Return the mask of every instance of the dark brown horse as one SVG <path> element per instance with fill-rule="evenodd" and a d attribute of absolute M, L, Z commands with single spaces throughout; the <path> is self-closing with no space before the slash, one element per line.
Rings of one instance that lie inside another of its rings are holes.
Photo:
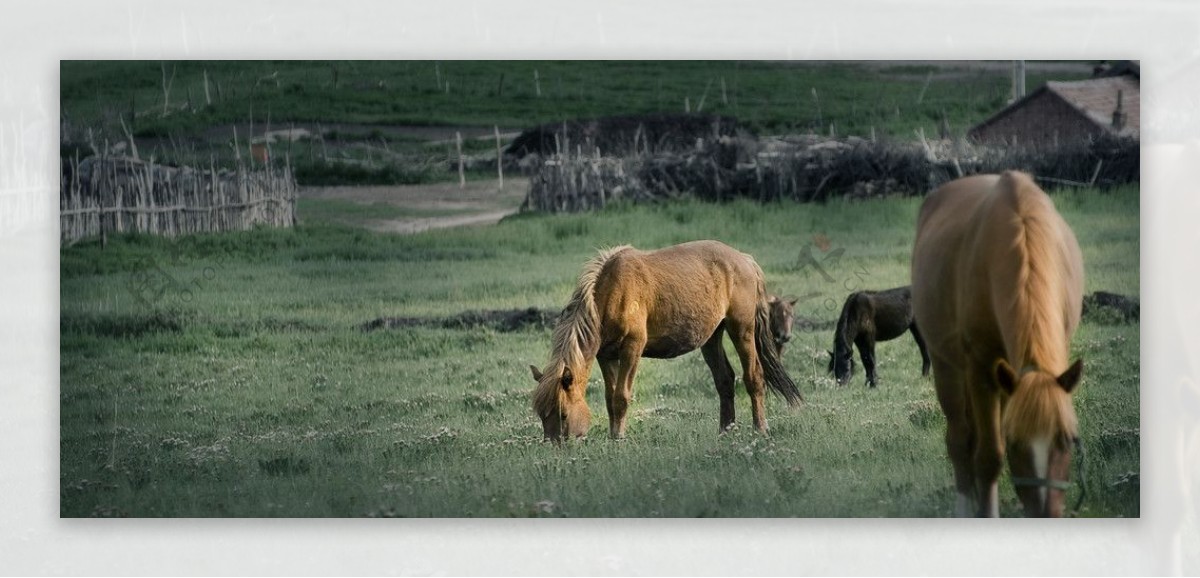
<path fill-rule="evenodd" d="M 853 345 L 857 345 L 866 373 L 868 387 L 876 387 L 877 381 L 875 350 L 875 342 L 892 340 L 907 332 L 911 333 L 919 348 L 922 358 L 922 376 L 928 375 L 930 370 L 930 360 L 924 340 L 913 318 L 910 286 L 880 291 L 860 291 L 851 294 L 845 301 L 836 326 L 833 351 L 830 351 L 829 371 L 834 374 L 839 385 L 846 384 L 853 372 Z"/>
<path fill-rule="evenodd" d="M 1069 480 L 1071 456 L 1079 433 L 1071 395 L 1081 379 L 1082 361 L 1069 362 L 1069 342 L 1080 321 L 1084 278 L 1081 250 L 1071 229 L 1057 212 L 1051 199 L 1024 173 L 1006 172 L 1001 175 L 977 175 L 948 183 L 926 197 L 919 215 L 912 264 L 913 310 L 930 348 L 937 395 L 947 421 L 946 442 L 958 490 L 957 514 L 998 517 L 998 481 L 1005 457 L 1026 515 L 1060 517 Z"/>
<path fill-rule="evenodd" d="M 655 251 L 642 251 L 626 246 L 603 251 L 585 264 L 575 290 L 554 329 L 550 360 L 543 370 L 530 366 L 536 383 L 532 406 L 542 421 L 545 438 L 556 441 L 564 436 L 586 436 L 590 425 L 590 412 L 585 397 L 593 359 L 597 361 L 603 374 L 611 437 L 618 438 L 625 436 L 627 410 L 632 398 L 633 383 L 640 358 L 672 358 L 700 348 L 712 373 L 720 399 L 720 432 L 734 423 L 734 373 L 725 353 L 722 336 L 728 333 L 740 358 L 755 429 L 767 432 L 764 393 L 767 387 L 783 395 L 792 406 L 802 402 L 801 392 L 783 368 L 770 331 L 769 308 L 763 273 L 752 257 L 715 241 L 695 241 Z"/>

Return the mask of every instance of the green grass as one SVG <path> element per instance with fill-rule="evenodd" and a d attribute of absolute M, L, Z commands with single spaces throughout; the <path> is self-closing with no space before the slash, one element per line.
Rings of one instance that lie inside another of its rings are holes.
<path fill-rule="evenodd" d="M 439 316 L 474 309 L 563 306 L 582 262 L 601 246 L 628 242 L 646 249 L 698 238 L 717 238 L 756 256 L 776 292 L 819 296 L 798 305 L 802 316 L 828 320 L 852 286 L 883 288 L 906 284 L 918 199 L 888 199 L 858 203 L 801 204 L 701 203 L 614 207 L 589 215 L 520 215 L 493 226 L 392 237 L 326 224 L 183 238 L 111 237 L 106 247 L 87 242 L 61 251 L 60 513 L 64 516 L 943 516 L 952 514 L 952 480 L 941 439 L 944 424 L 929 380 L 920 377 L 918 349 L 908 337 L 879 345 L 880 388 L 868 391 L 859 372 L 848 387 L 838 387 L 823 373 L 828 332 L 798 332 L 783 358 L 809 403 L 791 412 L 776 398 L 769 401 L 770 438 L 749 431 L 746 394 L 738 391 L 739 430 L 717 436 L 717 400 L 709 373 L 699 354 L 641 363 L 627 441 L 608 441 L 598 371 L 588 389 L 594 426 L 590 439 L 558 447 L 540 442 L 540 425 L 529 408 L 530 364 L 542 364 L 548 352 L 549 331 L 458 330 L 422 327 L 360 333 L 355 325 L 382 316 Z M 1087 364 L 1076 402 L 1088 455 L 1088 516 L 1139 516 L 1139 325 L 1084 322 L 1071 347 Z M 1080 239 L 1087 267 L 1087 289 L 1139 295 L 1139 191 L 1057 193 L 1056 202 Z M 827 269 L 835 283 L 797 266 L 797 255 L 820 232 L 845 256 Z M 1001 489 L 1003 515 L 1020 515 L 1008 482 Z M 178 283 L 156 293 L 163 272 Z M 301 204 L 301 223 L 321 205 Z"/>
<path fill-rule="evenodd" d="M 839 134 L 867 135 L 871 129 L 909 139 L 918 127 L 934 135 L 943 116 L 958 134 L 1005 106 L 1012 82 L 1008 70 L 945 75 L 930 66 L 867 67 L 849 63 L 702 61 L 183 61 L 165 63 L 168 78 L 174 72 L 169 101 L 174 106 L 191 102 L 191 111 L 172 111 L 163 117 L 163 70 L 160 61 L 64 61 L 61 65 L 61 112 L 81 127 L 102 125 L 117 134 L 117 118 L 138 111 L 132 130 L 139 136 L 176 136 L 211 127 L 253 121 L 282 127 L 289 122 L 493 126 L 520 128 L 572 118 L 652 112 L 683 112 L 686 98 L 693 109 L 735 116 L 755 130 L 767 132 L 828 131 L 832 122 Z M 1031 91 L 1047 80 L 1073 80 L 1071 73 L 1029 73 L 1026 83 Z M 211 104 L 205 104 L 204 79 L 207 71 Z M 540 78 L 541 96 L 536 96 L 535 70 Z"/>

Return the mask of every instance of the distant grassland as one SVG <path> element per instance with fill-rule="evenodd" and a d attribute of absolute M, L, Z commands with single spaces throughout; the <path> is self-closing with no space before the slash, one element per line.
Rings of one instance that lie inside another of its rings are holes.
<path fill-rule="evenodd" d="M 702 61 L 175 61 L 62 61 L 61 68 L 62 113 L 81 126 L 102 126 L 117 132 L 119 118 L 137 112 L 132 129 L 137 136 L 178 136 L 220 125 L 272 122 L 275 127 L 291 122 L 525 127 L 572 118 L 691 110 L 733 115 L 760 133 L 828 131 L 832 123 L 839 135 L 867 135 L 871 129 L 909 139 L 918 127 L 933 135 L 943 116 L 958 135 L 1003 107 L 1010 95 L 1011 77 L 1009 71 L 947 70 L 931 66 L 867 66 L 851 63 Z M 1030 92 L 1048 80 L 1071 80 L 1082 75 L 1058 72 L 1048 75 L 1034 71 L 1026 78 Z M 171 109 L 163 116 L 164 72 L 170 88 L 168 102 L 171 108 L 190 103 L 192 112 Z"/>
<path fill-rule="evenodd" d="M 824 373 L 830 332 L 798 332 L 785 353 L 784 364 L 806 394 L 807 407 L 791 412 L 776 398 L 769 401 L 770 438 L 750 431 L 745 393 L 738 388 L 738 430 L 717 436 L 717 400 L 709 372 L 698 353 L 671 360 L 645 360 L 639 368 L 627 441 L 607 440 L 599 371 L 588 388 L 595 426 L 589 440 L 558 447 L 540 442 L 540 425 L 529 408 L 530 366 L 546 360 L 550 331 L 414 327 L 361 333 L 357 325 L 380 316 L 444 316 L 477 309 L 560 308 L 571 293 L 581 264 L 599 247 L 625 243 L 649 249 L 698 238 L 716 238 L 754 255 L 765 270 L 770 290 L 790 295 L 817 295 L 798 306 L 801 317 L 830 321 L 848 290 L 906 285 L 918 198 L 862 202 L 617 205 L 589 215 L 519 215 L 494 226 L 393 236 L 328 225 L 305 225 L 305 210 L 345 213 L 348 207 L 304 203 L 299 228 L 181 238 L 111 237 L 106 248 L 90 241 L 61 251 L 60 512 L 64 516 L 941 516 L 952 514 L 952 477 L 942 441 L 944 422 L 915 346 L 907 336 L 878 346 L 880 388 L 868 391 L 860 371 L 847 387 L 837 387 Z M 1085 359 L 1084 381 L 1075 398 L 1087 451 L 1088 516 L 1139 516 L 1139 325 L 1085 320 L 1072 343 L 1072 355 Z M 1087 270 L 1087 289 L 1139 296 L 1139 190 L 1127 187 L 1110 192 L 1082 191 L 1055 194 L 1055 202 L 1079 238 Z M 844 255 L 827 266 L 834 283 L 797 264 L 800 252 L 820 232 Z M 1013 489 L 1003 482 L 1002 514 L 1020 515 Z M 174 279 L 161 293 L 144 289 L 150 275 Z"/>

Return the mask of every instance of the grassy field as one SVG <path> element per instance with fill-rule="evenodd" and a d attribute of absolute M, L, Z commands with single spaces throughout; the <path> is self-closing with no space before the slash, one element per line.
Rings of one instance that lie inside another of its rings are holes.
<path fill-rule="evenodd" d="M 589 391 L 595 427 L 589 440 L 558 447 L 540 442 L 540 424 L 529 408 L 530 364 L 542 364 L 548 352 L 549 330 L 509 332 L 421 327 L 361 332 L 355 326 L 381 316 L 443 316 L 476 309 L 560 308 L 570 294 L 580 265 L 597 247 L 628 242 L 647 249 L 698 238 L 716 238 L 757 256 L 775 292 L 817 296 L 798 305 L 799 316 L 832 320 L 847 289 L 905 285 L 918 199 L 891 199 L 860 203 L 756 205 L 751 203 L 616 206 L 592 215 L 518 215 L 493 227 L 446 230 L 408 236 L 383 235 L 326 224 L 169 240 L 143 237 L 110 238 L 107 248 L 87 242 L 61 251 L 61 515 L 76 516 L 941 516 L 952 514 L 952 480 L 941 439 L 944 423 L 912 340 L 905 338 L 879 345 L 881 386 L 869 391 L 860 372 L 848 387 L 838 387 L 823 373 L 830 332 L 798 332 L 785 353 L 785 365 L 807 396 L 808 406 L 791 412 L 777 399 L 769 400 L 770 438 L 752 433 L 744 391 L 738 391 L 739 429 L 718 437 L 716 392 L 700 354 L 641 363 L 627 441 L 607 440 L 598 370 Z M 1139 515 L 1139 325 L 1087 320 L 1074 338 L 1073 353 L 1086 359 L 1085 379 L 1075 399 L 1088 454 L 1089 496 L 1083 516 Z M 1056 194 L 1058 206 L 1079 237 L 1088 269 L 1087 289 L 1139 295 L 1139 190 Z M 818 233 L 829 237 L 829 252 L 845 249 L 841 261 L 825 263 L 834 283 L 797 265 L 800 252 Z M 1004 482 L 1002 513 L 1019 515 L 1014 493 Z"/>
<path fill-rule="evenodd" d="M 251 61 L 64 61 L 61 65 L 62 114 L 81 126 L 104 126 L 119 135 L 117 119 L 124 116 L 136 136 L 178 136 L 253 119 L 261 126 L 269 117 L 276 127 L 289 122 L 430 125 L 498 126 L 521 129 L 541 123 L 607 115 L 698 110 L 735 116 L 755 130 L 768 132 L 827 131 L 832 122 L 840 134 L 867 135 L 872 127 L 908 140 L 916 127 L 934 135 L 942 117 L 959 133 L 1005 106 L 1012 83 L 1009 70 L 947 70 L 925 65 L 868 66 L 843 63 L 700 61 Z M 1064 72 L 1044 73 L 1032 68 L 1026 82 L 1031 92 L 1047 80 L 1072 80 L 1087 74 Z"/>

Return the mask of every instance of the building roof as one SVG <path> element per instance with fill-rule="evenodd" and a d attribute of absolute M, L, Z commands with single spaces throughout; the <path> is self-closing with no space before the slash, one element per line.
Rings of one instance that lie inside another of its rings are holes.
<path fill-rule="evenodd" d="M 1140 82 L 1134 77 L 1126 75 L 1070 82 L 1047 82 L 1046 87 L 1097 124 L 1112 130 L 1113 114 L 1117 107 L 1118 95 L 1120 95 L 1122 109 L 1125 116 L 1124 129 L 1118 134 L 1136 136 L 1140 131 Z"/>
<path fill-rule="evenodd" d="M 1033 99 L 1049 94 L 1062 100 L 1097 126 L 1111 133 L 1138 138 L 1140 131 L 1140 82 L 1137 76 L 1130 74 L 1077 81 L 1050 81 L 1038 89 L 1013 103 L 971 129 L 972 133 L 982 129 L 1017 110 Z M 1119 131 L 1113 130 L 1112 119 L 1117 106 L 1118 93 L 1125 118 L 1124 128 Z"/>

